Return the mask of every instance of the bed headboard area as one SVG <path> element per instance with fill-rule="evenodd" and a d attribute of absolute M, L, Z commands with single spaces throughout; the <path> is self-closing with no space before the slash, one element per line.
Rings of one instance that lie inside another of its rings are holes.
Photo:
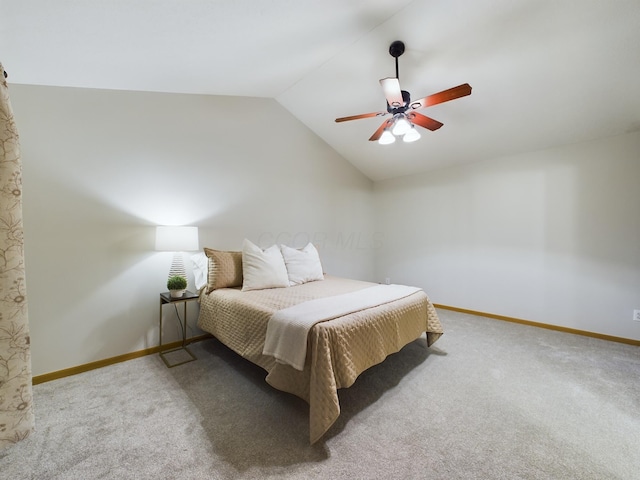
<path fill-rule="evenodd" d="M 192 256 L 193 268 L 196 289 L 200 291 L 206 287 L 206 294 L 221 288 L 236 288 L 241 287 L 243 291 L 271 288 L 284 288 L 309 282 L 323 280 L 324 276 L 318 251 L 312 243 L 308 243 L 305 247 L 298 249 L 283 245 L 273 245 L 265 249 L 261 248 L 244 238 L 242 250 L 226 251 L 205 247 L 202 252 Z"/>

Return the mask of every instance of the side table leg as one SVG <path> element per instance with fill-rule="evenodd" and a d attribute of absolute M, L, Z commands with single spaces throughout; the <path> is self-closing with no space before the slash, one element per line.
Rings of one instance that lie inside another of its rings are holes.
<path fill-rule="evenodd" d="M 184 311 L 183 320 L 184 318 L 183 325 L 183 340 L 182 345 L 184 349 L 186 347 L 187 331 L 187 303 L 189 302 L 183 302 L 184 307 Z"/>
<path fill-rule="evenodd" d="M 187 363 L 198 359 L 188 348 L 187 345 L 187 301 L 182 302 L 184 306 L 183 314 L 184 316 L 182 328 L 182 339 L 181 346 L 165 351 L 164 352 L 162 336 L 163 325 L 162 316 L 164 303 L 161 298 L 160 302 L 159 319 L 159 325 L 160 329 L 159 334 L 159 355 L 167 367 L 170 368 Z M 179 350 L 183 350 L 191 357 L 179 363 L 171 364 L 165 355 Z M 176 313 L 178 317 L 178 320 L 180 320 L 178 311 L 176 307 Z M 170 302 L 168 303 L 172 304 L 175 302 Z"/>
<path fill-rule="evenodd" d="M 162 351 L 162 347 L 163 343 L 162 339 L 163 329 L 162 320 L 163 306 L 163 302 L 161 298 L 160 302 L 159 313 L 159 349 L 161 353 Z"/>

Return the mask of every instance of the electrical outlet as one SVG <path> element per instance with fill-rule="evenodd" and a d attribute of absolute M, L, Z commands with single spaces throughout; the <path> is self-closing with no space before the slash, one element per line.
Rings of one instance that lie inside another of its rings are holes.
<path fill-rule="evenodd" d="M 638 321 L 640 322 L 640 310 L 638 309 L 636 309 L 635 311 L 634 309 L 633 320 Z"/>

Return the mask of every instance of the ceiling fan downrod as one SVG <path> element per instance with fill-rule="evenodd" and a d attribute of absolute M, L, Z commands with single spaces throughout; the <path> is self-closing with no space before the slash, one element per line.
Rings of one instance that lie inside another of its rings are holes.
<path fill-rule="evenodd" d="M 399 74 L 398 57 L 402 55 L 405 50 L 405 46 L 402 41 L 396 40 L 390 45 L 389 50 L 390 55 L 395 58 L 396 78 L 399 79 Z"/>

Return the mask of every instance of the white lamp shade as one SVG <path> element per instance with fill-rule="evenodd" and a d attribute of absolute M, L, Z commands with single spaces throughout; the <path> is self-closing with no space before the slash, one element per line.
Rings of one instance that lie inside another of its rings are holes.
<path fill-rule="evenodd" d="M 378 139 L 379 144 L 384 145 L 390 144 L 395 142 L 395 138 L 391 133 L 389 130 L 385 129 L 381 136 L 379 140 Z"/>
<path fill-rule="evenodd" d="M 156 251 L 163 251 L 182 252 L 191 251 L 196 251 L 199 249 L 198 228 L 190 226 L 158 226 L 156 229 Z"/>
<path fill-rule="evenodd" d="M 420 134 L 415 127 L 412 127 L 403 137 L 403 141 L 409 143 L 413 142 L 419 139 L 421 136 Z"/>
<path fill-rule="evenodd" d="M 406 133 L 411 129 L 411 125 L 405 117 L 404 115 L 400 115 L 396 120 L 394 126 L 392 130 L 393 135 L 400 136 L 404 135 Z"/>

